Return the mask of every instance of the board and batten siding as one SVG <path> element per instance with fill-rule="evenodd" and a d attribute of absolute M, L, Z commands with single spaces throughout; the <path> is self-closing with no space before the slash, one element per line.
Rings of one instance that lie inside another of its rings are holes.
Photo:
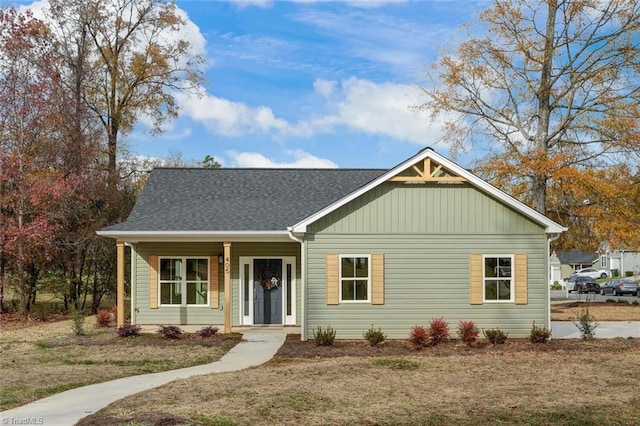
<path fill-rule="evenodd" d="M 363 332 L 372 326 L 381 328 L 391 338 L 406 338 L 414 325 L 428 326 L 430 319 L 443 317 L 448 323 L 453 337 L 459 320 L 473 320 L 479 328 L 499 328 L 508 332 L 510 337 L 527 337 L 534 321 L 544 327 L 548 321 L 547 236 L 541 226 L 468 185 L 407 185 L 400 183 L 385 183 L 316 222 L 307 229 L 307 332 L 309 337 L 315 328 L 331 326 L 337 331 L 336 338 L 362 338 Z M 354 303 L 326 305 L 325 259 L 328 253 L 352 254 L 379 253 L 384 254 L 384 304 Z M 526 304 L 486 302 L 477 306 L 470 303 L 470 254 L 506 255 L 527 254 L 528 299 Z"/>
<path fill-rule="evenodd" d="M 222 242 L 212 243 L 136 243 L 136 303 L 138 310 L 136 314 L 136 324 L 213 325 L 224 326 L 224 269 L 221 264 L 218 270 L 218 309 L 213 309 L 209 306 L 191 306 L 187 307 L 167 306 L 161 306 L 156 309 L 149 308 L 149 264 L 150 256 L 212 256 L 217 262 L 217 256 L 223 252 Z M 272 243 L 246 243 L 231 243 L 231 254 L 232 326 L 238 326 L 239 319 L 239 256 L 268 257 L 275 257 L 296 256 L 296 319 L 300 322 L 300 275 L 301 271 L 300 258 L 300 244 L 294 242 Z"/>

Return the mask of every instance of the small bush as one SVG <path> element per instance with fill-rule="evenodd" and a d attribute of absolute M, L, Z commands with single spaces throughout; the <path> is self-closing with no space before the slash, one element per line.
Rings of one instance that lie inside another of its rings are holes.
<path fill-rule="evenodd" d="M 433 346 L 435 346 L 449 338 L 449 330 L 448 323 L 442 318 L 435 318 L 431 320 L 429 327 L 428 332 L 429 343 Z"/>
<path fill-rule="evenodd" d="M 628 304 L 630 303 L 626 300 L 622 299 L 618 299 L 617 302 L 618 303 Z"/>
<path fill-rule="evenodd" d="M 535 343 L 547 343 L 551 336 L 551 330 L 543 327 L 537 327 L 534 320 L 532 327 L 529 337 L 530 342 Z"/>
<path fill-rule="evenodd" d="M 634 275 L 633 271 L 625 271 L 625 277 L 632 277 Z"/>
<path fill-rule="evenodd" d="M 554 281 L 551 287 L 551 290 L 561 290 L 562 288 L 561 284 L 556 280 L 557 281 Z"/>
<path fill-rule="evenodd" d="M 419 350 L 427 344 L 429 339 L 429 336 L 426 329 L 424 327 L 416 325 L 412 327 L 409 338 L 410 342 L 414 345 L 414 349 Z"/>
<path fill-rule="evenodd" d="M 324 331 L 321 326 L 316 327 L 318 329 L 313 331 L 313 336 L 316 346 L 333 346 L 334 341 L 335 339 L 336 331 L 329 326 Z"/>
<path fill-rule="evenodd" d="M 218 333 L 219 329 L 220 328 L 216 327 L 209 326 L 201 329 L 196 332 L 197 335 L 202 338 L 210 338 L 214 336 Z"/>
<path fill-rule="evenodd" d="M 636 301 L 638 300 L 633 300 L 635 301 L 631 302 L 632 305 L 640 305 L 640 302 Z"/>
<path fill-rule="evenodd" d="M 109 327 L 112 323 L 114 319 L 114 309 L 98 309 L 96 315 L 96 327 Z"/>
<path fill-rule="evenodd" d="M 386 340 L 387 335 L 383 333 L 380 327 L 376 330 L 372 325 L 370 329 L 363 333 L 363 337 L 369 342 L 371 346 L 376 346 Z"/>
<path fill-rule="evenodd" d="M 595 322 L 595 318 L 589 313 L 588 306 L 585 306 L 579 315 L 574 323 L 579 330 L 580 331 L 582 340 L 592 340 L 595 336 L 595 330 L 599 324 Z"/>
<path fill-rule="evenodd" d="M 73 333 L 78 336 L 85 334 L 84 327 L 85 316 L 82 310 L 79 310 L 72 306 L 70 309 L 71 318 L 72 322 L 71 324 Z"/>
<path fill-rule="evenodd" d="M 461 340 L 468 345 L 473 345 L 476 341 L 479 335 L 480 331 L 477 327 L 473 321 L 460 321 L 458 325 L 458 335 Z"/>
<path fill-rule="evenodd" d="M 172 325 L 169 325 L 165 326 L 160 326 L 160 327 L 157 332 L 159 334 L 164 338 L 173 339 L 178 339 L 182 336 L 183 332 L 179 327 Z"/>
<path fill-rule="evenodd" d="M 488 341 L 494 345 L 499 344 L 503 344 L 507 341 L 508 334 L 497 328 L 493 329 L 483 330 L 483 335 Z"/>
<path fill-rule="evenodd" d="M 117 332 L 119 336 L 124 337 L 138 336 L 140 334 L 141 328 L 140 326 L 136 325 L 127 324 L 117 328 Z"/>

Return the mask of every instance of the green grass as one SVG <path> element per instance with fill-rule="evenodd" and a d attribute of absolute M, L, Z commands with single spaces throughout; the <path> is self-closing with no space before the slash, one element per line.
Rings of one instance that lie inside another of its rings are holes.
<path fill-rule="evenodd" d="M 373 363 L 374 365 L 391 369 L 396 370 L 416 370 L 419 368 L 419 364 L 417 362 L 406 359 L 401 358 L 395 359 L 380 358 L 374 360 Z"/>

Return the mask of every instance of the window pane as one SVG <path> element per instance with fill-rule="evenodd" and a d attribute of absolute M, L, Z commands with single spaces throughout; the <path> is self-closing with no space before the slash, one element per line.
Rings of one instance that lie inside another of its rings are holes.
<path fill-rule="evenodd" d="M 187 281 L 208 280 L 208 259 L 187 259 Z"/>
<path fill-rule="evenodd" d="M 346 281 L 342 281 L 342 300 L 355 300 L 355 281 L 351 280 L 344 280 Z"/>
<path fill-rule="evenodd" d="M 367 300 L 368 298 L 367 285 L 367 281 L 361 281 L 363 280 L 355 282 L 355 286 L 356 290 L 355 289 L 356 296 L 355 300 Z"/>
<path fill-rule="evenodd" d="M 485 282 L 485 300 L 497 300 L 497 284 L 494 280 L 489 280 Z"/>
<path fill-rule="evenodd" d="M 497 258 L 491 258 L 487 257 L 486 259 L 485 257 L 485 263 L 484 268 L 485 278 L 492 278 L 497 277 Z"/>
<path fill-rule="evenodd" d="M 207 282 L 197 282 L 195 283 L 187 283 L 187 304 L 207 304 Z"/>
<path fill-rule="evenodd" d="M 172 281 L 181 280 L 182 266 L 182 259 L 161 259 L 160 264 L 160 279 L 164 281 Z"/>
<path fill-rule="evenodd" d="M 511 258 L 509 257 L 507 258 L 498 258 L 498 276 L 501 277 L 511 277 Z"/>
<path fill-rule="evenodd" d="M 511 282 L 508 280 L 500 280 L 499 282 L 498 280 L 498 285 L 499 299 L 502 300 L 510 300 L 511 296 L 510 285 L 511 287 Z"/>
<path fill-rule="evenodd" d="M 356 276 L 355 271 L 354 258 L 349 258 L 343 257 L 341 260 L 341 268 L 342 278 L 351 278 Z"/>
<path fill-rule="evenodd" d="M 355 276 L 361 278 L 368 278 L 368 258 L 365 257 L 355 258 L 355 267 L 356 265 L 355 273 L 356 271 Z"/>
<path fill-rule="evenodd" d="M 160 283 L 161 291 L 161 304 L 182 304 L 182 297 L 180 289 L 180 283 Z"/>

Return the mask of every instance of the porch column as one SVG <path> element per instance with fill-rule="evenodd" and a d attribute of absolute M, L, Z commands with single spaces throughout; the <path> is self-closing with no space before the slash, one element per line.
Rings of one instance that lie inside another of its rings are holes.
<path fill-rule="evenodd" d="M 225 294 L 224 309 L 225 324 L 224 325 L 224 333 L 231 333 L 231 242 L 223 242 L 224 252 L 224 290 Z"/>
<path fill-rule="evenodd" d="M 125 250 L 125 243 L 122 241 L 116 241 L 117 253 L 117 281 L 116 304 L 117 308 L 116 313 L 116 323 L 117 327 L 122 327 L 124 324 L 124 276 L 125 270 L 124 266 Z"/>

